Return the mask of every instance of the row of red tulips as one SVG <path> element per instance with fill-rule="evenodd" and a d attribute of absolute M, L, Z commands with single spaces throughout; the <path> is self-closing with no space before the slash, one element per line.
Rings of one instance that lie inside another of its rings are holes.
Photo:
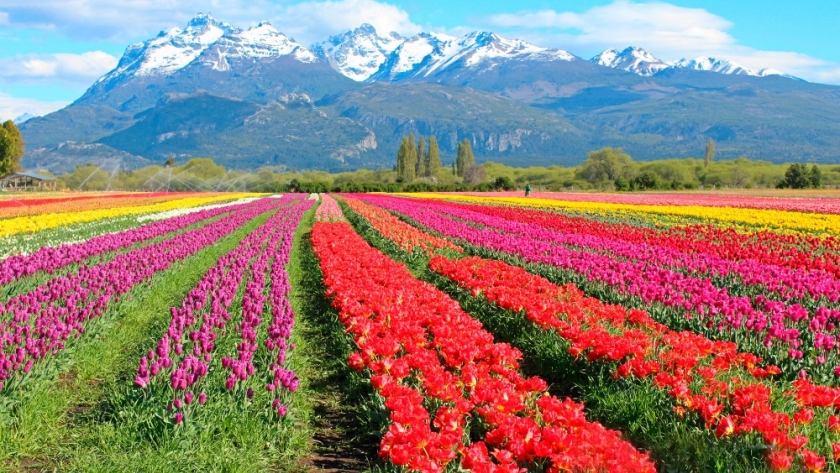
<path fill-rule="evenodd" d="M 653 378 L 656 386 L 666 391 L 675 401 L 674 411 L 681 416 L 692 410 L 720 437 L 758 433 L 768 446 L 768 460 L 776 471 L 785 471 L 796 460 L 810 470 L 819 470 L 827 459 L 814 451 L 824 447 L 819 440 L 828 434 L 836 441 L 840 420 L 834 413 L 840 406 L 840 389 L 816 386 L 805 379 L 790 384 L 769 382 L 769 377 L 780 372 L 775 366 L 760 366 L 761 360 L 752 354 L 739 353 L 733 343 L 713 341 L 689 332 L 678 332 L 656 322 L 645 312 L 608 304 L 586 296 L 571 284 L 557 286 L 545 279 L 503 262 L 474 257 L 456 260 L 435 255 L 429 265 L 431 269 L 502 308 L 523 313 L 531 321 L 546 330 L 552 330 L 569 343 L 569 353 L 588 362 L 605 362 L 611 365 L 614 377 Z M 840 443 L 832 443 L 832 451 L 823 454 L 840 453 Z M 794 413 L 786 413 L 780 407 L 796 406 Z"/>
<path fill-rule="evenodd" d="M 369 246 L 347 223 L 316 223 L 312 233 L 312 245 L 320 262 L 328 295 L 359 349 L 348 360 L 352 367 L 370 372 L 372 384 L 383 398 L 392 423 L 381 443 L 380 454 L 392 463 L 416 471 L 440 471 L 454 463 L 476 472 L 517 472 L 529 467 L 544 467 L 548 472 L 573 471 L 655 471 L 651 462 L 616 433 L 585 419 L 581 405 L 547 395 L 545 382 L 538 378 L 524 378 L 518 371 L 519 352 L 508 345 L 496 343 L 480 323 L 461 310 L 457 303 L 439 290 L 412 277 L 406 268 Z"/>

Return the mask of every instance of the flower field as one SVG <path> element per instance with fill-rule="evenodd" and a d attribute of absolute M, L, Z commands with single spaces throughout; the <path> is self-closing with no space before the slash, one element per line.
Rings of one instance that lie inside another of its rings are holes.
<path fill-rule="evenodd" d="M 117 471 L 258 471 L 503 472 L 840 471 L 840 206 L 833 196 L 798 198 L 689 193 L 636 196 L 587 194 L 361 194 L 317 195 L 197 194 L 74 194 L 0 201 L 0 456 L 0 470 Z"/>

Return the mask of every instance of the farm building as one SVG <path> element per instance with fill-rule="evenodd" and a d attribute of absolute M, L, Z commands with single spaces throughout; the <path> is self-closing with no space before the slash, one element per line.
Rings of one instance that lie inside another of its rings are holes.
<path fill-rule="evenodd" d="M 7 191 L 32 190 L 56 190 L 57 180 L 51 177 L 45 176 L 32 172 L 16 172 L 0 178 L 0 189 Z"/>

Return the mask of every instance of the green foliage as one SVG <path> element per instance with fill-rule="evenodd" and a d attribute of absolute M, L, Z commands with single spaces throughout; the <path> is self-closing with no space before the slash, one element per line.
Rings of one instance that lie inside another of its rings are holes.
<path fill-rule="evenodd" d="M 412 134 L 408 137 L 403 137 L 397 155 L 397 170 L 399 178 L 402 182 L 410 182 L 414 180 L 416 176 L 417 164 L 418 159 L 417 152 L 417 146 L 414 139 L 414 135 Z"/>
<path fill-rule="evenodd" d="M 599 150 L 590 152 L 586 160 L 576 174 L 581 178 L 593 184 L 598 184 L 608 181 L 613 181 L 620 176 L 627 178 L 632 172 L 632 158 L 620 148 L 612 148 L 608 147 Z"/>
<path fill-rule="evenodd" d="M 715 153 L 715 144 L 711 137 L 709 138 L 705 149 L 704 160 L 705 167 L 708 168 L 711 163 L 714 159 Z"/>
<path fill-rule="evenodd" d="M 822 173 L 817 165 L 813 165 L 809 173 L 809 177 L 811 185 L 811 187 L 816 188 L 822 188 Z"/>
<path fill-rule="evenodd" d="M 809 170 L 805 164 L 795 163 L 789 166 L 784 175 L 784 179 L 777 184 L 777 188 L 807 189 L 805 188 L 820 188 L 822 185 L 822 173 L 819 168 L 815 165 Z"/>
<path fill-rule="evenodd" d="M 25 142 L 20 132 L 13 121 L 9 120 L 0 125 L 0 177 L 20 169 L 20 161 L 25 152 Z"/>
<path fill-rule="evenodd" d="M 475 163 L 475 159 L 469 139 L 465 138 L 462 142 L 459 142 L 458 147 L 455 165 L 456 165 L 456 174 L 461 177 L 465 177 L 468 171 Z"/>
<path fill-rule="evenodd" d="M 650 190 L 657 189 L 661 188 L 661 184 L 659 176 L 655 173 L 649 171 L 645 171 L 640 174 L 634 178 L 632 182 L 635 186 L 635 189 L 642 190 Z"/>
<path fill-rule="evenodd" d="M 516 189 L 516 188 L 513 182 L 510 178 L 505 176 L 500 177 L 496 178 L 493 184 L 493 188 L 496 190 L 512 191 Z"/>
<path fill-rule="evenodd" d="M 422 177 L 426 176 L 427 172 L 426 166 L 427 164 L 426 149 L 425 142 L 425 137 L 420 136 L 417 145 L 417 158 L 416 171 L 415 175 L 418 177 Z"/>
<path fill-rule="evenodd" d="M 425 168 L 427 178 L 438 174 L 442 167 L 439 148 L 436 137 L 433 134 L 429 139 L 429 149 L 425 158 L 426 162 Z"/>
<path fill-rule="evenodd" d="M 351 172 L 331 173 L 324 171 L 285 171 L 281 168 L 264 168 L 256 172 L 226 170 L 209 160 L 199 160 L 172 167 L 154 166 L 126 171 L 103 170 L 91 164 L 79 166 L 72 172 L 58 177 L 68 189 L 95 190 L 152 191 L 230 190 L 264 192 L 396 192 L 417 189 L 447 191 L 472 191 L 483 182 L 488 183 L 480 190 L 495 189 L 496 180 L 503 177 L 510 187 L 521 189 L 530 184 L 534 191 L 601 190 L 635 191 L 653 188 L 648 183 L 654 180 L 656 190 L 671 190 L 704 188 L 773 188 L 783 179 L 788 166 L 744 159 L 714 161 L 706 169 L 703 160 L 688 158 L 641 162 L 632 160 L 628 171 L 612 181 L 608 180 L 594 184 L 581 177 L 582 167 L 547 166 L 515 167 L 493 162 L 481 163 L 486 175 L 473 185 L 454 175 L 455 162 L 451 169 L 440 167 L 428 176 L 420 176 L 411 183 L 401 180 L 397 169 L 360 170 Z M 840 165 L 812 165 L 808 170 L 810 187 L 814 186 L 816 175 L 820 187 L 834 187 L 840 185 Z M 427 156 L 435 156 L 436 140 L 430 136 Z"/>

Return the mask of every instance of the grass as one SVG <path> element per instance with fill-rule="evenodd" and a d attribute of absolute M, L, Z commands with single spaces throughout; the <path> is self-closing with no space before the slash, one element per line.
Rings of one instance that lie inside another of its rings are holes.
<path fill-rule="evenodd" d="M 356 346 L 325 297 L 325 288 L 318 260 L 313 251 L 310 239 L 314 218 L 314 212 L 307 215 L 302 222 L 290 257 L 289 272 L 292 288 L 291 299 L 296 315 L 295 335 L 306 342 L 306 355 L 309 362 L 301 389 L 313 404 L 313 423 L 314 433 L 309 448 L 313 451 L 307 463 L 310 468 L 325 471 L 361 471 L 379 468 L 377 456 L 378 444 L 387 421 L 380 398 L 374 393 L 370 381 L 348 367 L 347 358 Z"/>
<path fill-rule="evenodd" d="M 310 437 L 308 396 L 293 396 L 288 415 L 280 422 L 273 412 L 264 408 L 268 395 L 265 389 L 258 390 L 252 403 L 245 401 L 244 396 L 213 396 L 182 425 L 175 426 L 166 410 L 165 402 L 134 386 L 133 380 L 139 358 L 155 345 L 169 323 L 169 307 L 179 305 L 184 296 L 219 258 L 237 246 L 242 239 L 269 217 L 264 214 L 225 238 L 133 289 L 99 319 L 89 325 L 88 332 L 69 349 L 50 361 L 54 375 L 29 380 L 6 415 L 9 429 L 0 429 L 0 470 L 127 471 L 298 471 Z M 286 367 L 303 372 L 308 371 L 305 340 L 296 337 L 297 349 L 290 354 Z M 211 376 L 223 376 L 219 366 L 213 366 Z"/>

